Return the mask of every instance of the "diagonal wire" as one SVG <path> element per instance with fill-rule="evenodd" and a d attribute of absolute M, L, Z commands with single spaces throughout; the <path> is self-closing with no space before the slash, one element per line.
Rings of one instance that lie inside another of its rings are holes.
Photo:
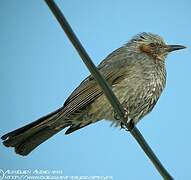
<path fill-rule="evenodd" d="M 101 75 L 89 56 L 76 36 L 73 31 L 71 27 L 62 13 L 54 1 L 55 0 L 45 0 L 46 3 L 58 21 L 73 45 L 76 49 L 83 61 L 86 65 L 89 70 L 96 80 L 100 87 L 102 89 L 110 103 L 119 117 L 122 122 L 124 122 L 124 123 L 131 134 L 136 140 L 146 154 L 152 162 L 162 177 L 166 180 L 174 180 L 171 176 L 161 163 L 157 157 L 147 143 L 142 135 L 139 130 L 135 127 L 132 129 L 126 123 L 125 115 L 125 111 L 117 98 L 111 89 L 109 85 L 102 75 Z"/>

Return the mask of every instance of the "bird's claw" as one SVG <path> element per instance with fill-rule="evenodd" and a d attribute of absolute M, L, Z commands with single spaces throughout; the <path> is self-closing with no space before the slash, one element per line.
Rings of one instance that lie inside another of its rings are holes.
<path fill-rule="evenodd" d="M 121 120 L 120 125 L 121 129 L 125 129 L 127 127 L 125 125 Z"/>
<path fill-rule="evenodd" d="M 132 119 L 130 121 L 125 124 L 123 124 L 125 123 L 121 121 L 120 123 L 121 129 L 125 129 L 127 131 L 131 131 L 134 127 L 135 125 Z"/>
<path fill-rule="evenodd" d="M 125 106 L 124 111 L 125 111 L 124 115 L 124 119 L 128 119 L 129 112 L 127 108 Z"/>
<path fill-rule="evenodd" d="M 129 113 L 128 108 L 125 107 L 124 110 L 124 115 L 123 119 L 125 120 L 125 124 L 122 120 L 120 123 L 121 130 L 122 129 L 126 129 L 124 130 L 131 131 L 134 127 L 134 123 L 132 119 L 128 119 L 128 117 Z M 114 117 L 116 120 L 121 120 L 120 116 L 118 116 L 117 112 L 116 114 L 115 112 Z"/>
<path fill-rule="evenodd" d="M 130 131 L 134 128 L 135 124 L 133 121 L 133 119 L 132 119 L 128 122 L 127 126 L 129 127 L 127 127 L 128 131 Z"/>
<path fill-rule="evenodd" d="M 127 123 L 128 122 L 128 118 L 129 112 L 127 108 L 125 106 L 124 108 L 124 115 L 123 119 L 127 119 Z M 121 120 L 121 118 L 115 111 L 114 113 L 114 118 L 117 120 Z"/>

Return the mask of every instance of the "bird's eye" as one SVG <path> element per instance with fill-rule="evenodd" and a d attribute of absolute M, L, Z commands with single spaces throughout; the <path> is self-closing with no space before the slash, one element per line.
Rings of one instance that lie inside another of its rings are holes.
<path fill-rule="evenodd" d="M 148 44 L 151 46 L 149 47 L 155 47 L 155 44 L 153 43 Z"/>

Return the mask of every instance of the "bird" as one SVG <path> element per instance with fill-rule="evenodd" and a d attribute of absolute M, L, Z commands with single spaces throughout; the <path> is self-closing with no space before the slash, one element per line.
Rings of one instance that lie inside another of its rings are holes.
<path fill-rule="evenodd" d="M 133 126 L 137 124 L 141 119 L 151 111 L 157 102 L 166 84 L 166 72 L 165 61 L 168 54 L 173 51 L 186 48 L 185 46 L 179 45 L 167 45 L 161 36 L 148 32 L 143 32 L 136 35 L 121 47 L 115 50 L 104 59 L 97 67 L 99 71 L 104 77 L 110 85 L 112 90 L 126 111 L 129 119 Z M 89 74 L 71 94 L 62 106 L 58 109 L 40 118 L 35 121 L 8 133 L 2 136 L 3 144 L 7 147 L 13 147 L 16 153 L 20 155 L 25 156 L 32 152 L 37 147 L 48 139 L 62 130 L 66 128 L 65 134 L 68 134 L 104 119 L 110 121 L 118 127 L 123 125 L 120 120 L 116 118 L 116 114 L 106 97 L 93 76 Z"/>

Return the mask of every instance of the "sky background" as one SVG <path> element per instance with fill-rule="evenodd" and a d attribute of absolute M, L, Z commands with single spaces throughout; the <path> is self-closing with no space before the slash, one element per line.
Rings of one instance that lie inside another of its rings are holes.
<path fill-rule="evenodd" d="M 105 0 L 90 1 L 86 0 L 81 1 L 73 0 L 64 1 L 58 0 L 57 2 L 79 38 L 96 65 L 112 51 L 127 42 L 131 37 L 140 32 L 151 32 L 161 35 L 170 44 L 181 44 L 188 47 L 184 50 L 175 52 L 168 56 L 166 63 L 168 75 L 166 88 L 153 111 L 139 123 L 138 127 L 158 157 L 175 179 L 191 179 L 190 167 L 191 155 L 191 123 L 190 119 L 191 85 L 191 50 L 190 46 L 191 40 L 191 0 L 163 0 L 159 1 L 147 0 L 143 1 L 137 0 L 130 1 L 120 0 L 115 1 Z M 0 0 L 0 106 L 1 122 L 0 135 L 24 125 L 60 107 L 75 88 L 89 73 L 87 69 L 48 8 L 44 1 L 34 0 L 20 0 L 16 1 L 6 0 Z M 16 155 L 12 149 L 7 149 L 0 143 L 0 169 L 25 169 L 62 170 L 64 175 L 93 175 L 113 176 L 113 180 L 129 179 L 134 180 L 142 179 L 153 180 L 161 180 L 160 176 L 134 139 L 128 132 L 111 127 L 109 122 L 102 121 L 65 136 L 63 130 L 40 146 L 27 157 Z"/>

